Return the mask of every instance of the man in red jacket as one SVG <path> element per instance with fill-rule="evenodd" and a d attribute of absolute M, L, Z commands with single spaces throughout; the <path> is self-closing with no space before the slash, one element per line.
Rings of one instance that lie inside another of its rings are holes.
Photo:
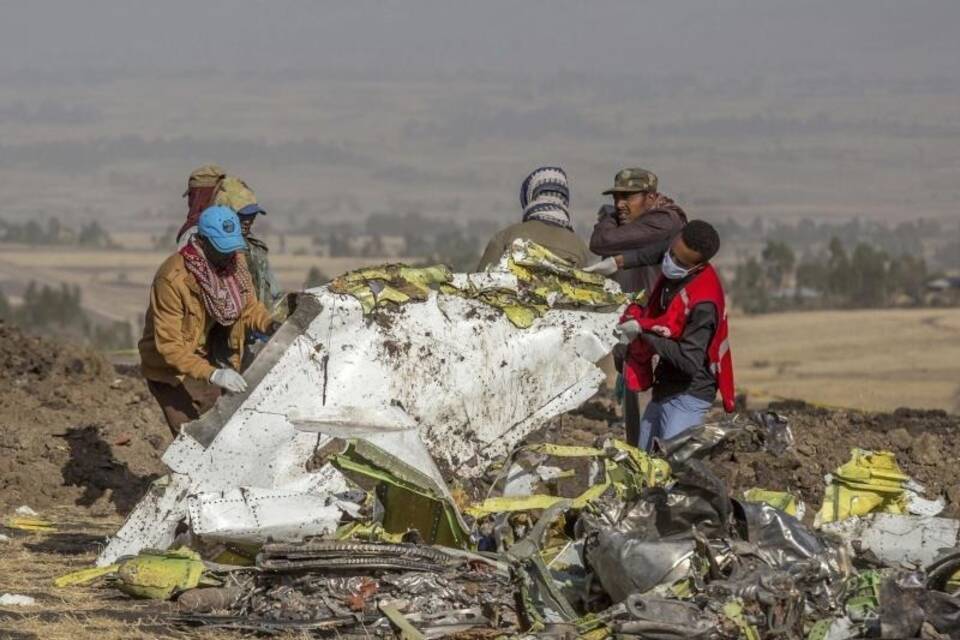
<path fill-rule="evenodd" d="M 659 179 L 653 172 L 637 167 L 623 169 L 616 174 L 613 186 L 603 194 L 612 196 L 613 203 L 601 206 L 590 240 L 590 250 L 599 256 L 610 257 L 658 246 L 661 251 L 666 241 L 673 238 L 687 222 L 686 213 L 673 200 L 659 191 Z M 628 293 L 644 291 L 649 295 L 660 274 L 660 261 L 618 270 L 600 271 L 620 284 L 622 290 Z M 629 392 L 624 395 L 624 419 L 627 424 L 639 425 L 641 414 L 641 398 L 635 393 Z M 619 347 L 613 354 L 613 362 L 618 372 L 622 372 L 623 348 Z M 613 258 L 609 258 L 585 270 L 595 271 Z"/>
<path fill-rule="evenodd" d="M 658 358 L 652 388 L 652 401 L 648 404 L 639 425 L 627 423 L 627 441 L 649 451 L 654 438 L 669 439 L 702 422 L 719 389 L 726 411 L 732 412 L 734 405 L 734 382 L 723 287 L 710 262 L 719 249 L 719 237 L 714 227 L 705 221 L 696 220 L 688 223 L 676 237 L 660 244 L 610 257 L 605 261 L 611 268 L 622 269 L 659 263 L 663 274 L 654 287 L 646 307 L 629 309 L 619 327 L 622 342 L 629 344 L 638 339 L 644 343 L 631 345 L 625 366 L 625 380 L 642 380 L 643 376 L 629 376 L 631 366 L 639 371 L 650 363 L 642 359 L 655 354 Z M 659 332 L 652 327 L 670 329 Z"/>

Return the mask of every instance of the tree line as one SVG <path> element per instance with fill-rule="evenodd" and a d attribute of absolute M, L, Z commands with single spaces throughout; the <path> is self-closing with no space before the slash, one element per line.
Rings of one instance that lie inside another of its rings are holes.
<path fill-rule="evenodd" d="M 919 254 L 905 253 L 894 256 L 872 244 L 860 241 L 850 251 L 839 238 L 833 237 L 825 250 L 798 260 L 792 248 L 785 241 L 768 240 L 759 257 L 751 257 L 737 265 L 731 291 L 734 302 L 747 313 L 763 313 L 790 309 L 831 308 L 876 308 L 890 306 L 918 306 L 924 304 L 924 286 L 930 276 L 926 262 Z"/>
<path fill-rule="evenodd" d="M 27 329 L 33 332 L 60 335 L 65 334 L 102 350 L 116 350 L 129 349 L 134 346 L 134 336 L 129 323 L 120 321 L 105 323 L 96 323 L 83 308 L 80 288 L 62 283 L 59 288 L 46 285 L 39 286 L 32 280 L 24 290 L 20 304 L 13 305 L 3 291 L 0 291 L 0 319 Z"/>
<path fill-rule="evenodd" d="M 78 230 L 68 226 L 64 226 L 55 216 L 47 219 L 46 224 L 41 224 L 35 220 L 31 220 L 24 223 L 14 223 L 0 219 L 0 242 L 24 244 L 36 246 L 45 245 L 65 245 L 104 249 L 118 247 L 110 235 L 97 220 L 82 225 Z"/>

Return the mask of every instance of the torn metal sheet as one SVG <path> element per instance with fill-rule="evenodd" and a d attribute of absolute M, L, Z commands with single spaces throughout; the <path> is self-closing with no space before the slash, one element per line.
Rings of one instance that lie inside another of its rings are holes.
<path fill-rule="evenodd" d="M 206 540 L 251 543 L 262 543 L 269 540 L 284 541 L 297 541 L 309 536 L 332 535 L 336 530 L 343 512 L 338 501 L 327 495 L 317 495 L 306 493 L 292 493 L 281 490 L 250 488 L 237 489 L 221 493 L 201 493 L 190 496 L 188 503 L 191 531 Z"/>
<path fill-rule="evenodd" d="M 738 420 L 738 415 L 730 419 L 715 423 L 705 423 L 684 431 L 671 439 L 657 440 L 655 444 L 672 467 L 679 467 L 685 465 L 688 460 L 703 459 L 720 443 L 749 428 L 746 423 Z"/>
<path fill-rule="evenodd" d="M 779 491 L 772 491 L 759 488 L 752 488 L 743 492 L 743 500 L 747 502 L 757 502 L 764 503 L 776 509 L 784 512 L 802 522 L 805 512 L 805 504 L 792 493 Z"/>
<path fill-rule="evenodd" d="M 796 518 L 765 503 L 759 502 L 735 502 L 745 521 L 748 541 L 757 545 L 768 557 L 768 561 L 771 565 L 784 568 L 795 562 L 803 560 L 824 559 L 828 556 L 831 548 L 812 531 Z"/>
<path fill-rule="evenodd" d="M 605 376 L 595 364 L 610 351 L 616 340 L 611 329 L 619 315 L 617 308 L 577 307 L 568 293 L 556 297 L 566 308 L 545 308 L 526 330 L 517 327 L 495 307 L 461 293 L 423 292 L 423 300 L 377 308 L 367 315 L 359 299 L 322 287 L 300 294 L 296 309 L 246 370 L 247 392 L 224 395 L 210 412 L 185 427 L 162 457 L 173 472 L 169 489 L 145 497 L 97 560 L 101 566 L 146 547 L 167 548 L 179 523 L 188 518 L 187 497 L 244 490 L 283 490 L 308 484 L 316 469 L 307 469 L 307 460 L 335 437 L 322 430 L 366 428 L 364 439 L 393 451 L 417 451 L 418 459 L 433 459 L 423 470 L 435 479 L 480 476 L 493 461 L 506 455 L 520 440 L 553 417 L 581 405 L 597 391 Z M 454 274 L 449 285 L 479 291 L 499 291 L 520 280 L 515 274 L 493 272 L 485 274 Z M 391 429 L 396 414 L 390 408 L 402 409 L 415 429 Z M 331 422 L 331 411 L 340 416 Z M 322 486 L 311 493 L 323 494 Z"/>
<path fill-rule="evenodd" d="M 936 517 L 925 518 L 901 514 L 876 513 L 861 517 L 853 517 L 821 526 L 822 531 L 839 536 L 853 553 L 871 552 L 882 562 L 889 565 L 905 564 L 921 567 L 931 564 L 941 555 L 941 550 L 957 547 L 960 521 L 952 519 Z"/>
<path fill-rule="evenodd" d="M 107 547 L 97 559 L 96 566 L 103 567 L 113 564 L 121 557 L 135 555 L 144 549 L 166 549 L 172 544 L 179 524 L 187 518 L 187 499 L 191 479 L 186 475 L 174 473 L 159 479 L 152 484 L 145 495 L 128 516 L 122 528 L 112 536 Z"/>
<path fill-rule="evenodd" d="M 629 616 L 628 620 L 616 621 L 610 626 L 620 634 L 630 635 L 659 640 L 686 638 L 700 638 L 705 639 L 719 636 L 717 629 L 719 622 L 718 616 L 691 603 L 652 596 L 632 595 L 625 602 L 626 610 Z"/>
<path fill-rule="evenodd" d="M 651 541 L 641 540 L 615 530 L 606 530 L 600 532 L 595 546 L 588 550 L 587 559 L 599 581 L 614 602 L 621 602 L 632 594 L 642 594 L 660 585 L 672 583 L 685 577 L 689 574 L 695 550 L 693 540 L 671 541 Z"/>

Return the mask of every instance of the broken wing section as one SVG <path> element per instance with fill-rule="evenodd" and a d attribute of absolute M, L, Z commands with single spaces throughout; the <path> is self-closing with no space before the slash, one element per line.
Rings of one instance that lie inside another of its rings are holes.
<path fill-rule="evenodd" d="M 170 489 L 160 489 L 140 503 L 98 559 L 101 566 L 146 547 L 168 548 L 181 521 L 221 539 L 251 539 L 253 527 L 271 532 L 266 537 L 281 539 L 288 532 L 326 532 L 342 510 L 335 497 L 342 476 L 329 466 L 308 470 L 312 453 L 331 441 L 333 435 L 303 427 L 317 417 L 328 422 L 331 412 L 339 416 L 338 433 L 355 428 L 362 439 L 381 444 L 403 442 L 412 435 L 418 442 L 408 450 L 426 452 L 428 474 L 438 480 L 477 477 L 523 438 L 551 418 L 576 407 L 595 393 L 605 376 L 594 364 L 612 348 L 617 309 L 546 308 L 527 328 L 517 327 L 502 310 L 459 292 L 430 291 L 425 299 L 366 311 L 358 298 L 321 288 L 302 294 L 300 305 L 245 373 L 249 391 L 224 397 L 210 413 L 187 425 L 162 458 L 174 473 Z M 400 426 L 410 435 L 377 435 L 373 429 L 392 408 L 400 409 L 408 423 Z M 270 509 L 255 497 L 282 495 L 285 509 Z M 307 505 L 324 504 L 325 517 L 311 522 Z M 503 291 L 511 277 L 475 282 Z M 300 521 L 287 515 L 300 511 Z"/>

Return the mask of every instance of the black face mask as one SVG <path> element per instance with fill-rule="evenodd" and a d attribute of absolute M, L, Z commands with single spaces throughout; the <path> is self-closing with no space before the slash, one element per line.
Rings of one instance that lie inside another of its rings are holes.
<path fill-rule="evenodd" d="M 228 265 L 232 256 L 235 254 L 231 253 L 222 253 L 217 250 L 208 239 L 202 237 L 202 246 L 205 257 L 215 268 L 222 268 Z"/>

